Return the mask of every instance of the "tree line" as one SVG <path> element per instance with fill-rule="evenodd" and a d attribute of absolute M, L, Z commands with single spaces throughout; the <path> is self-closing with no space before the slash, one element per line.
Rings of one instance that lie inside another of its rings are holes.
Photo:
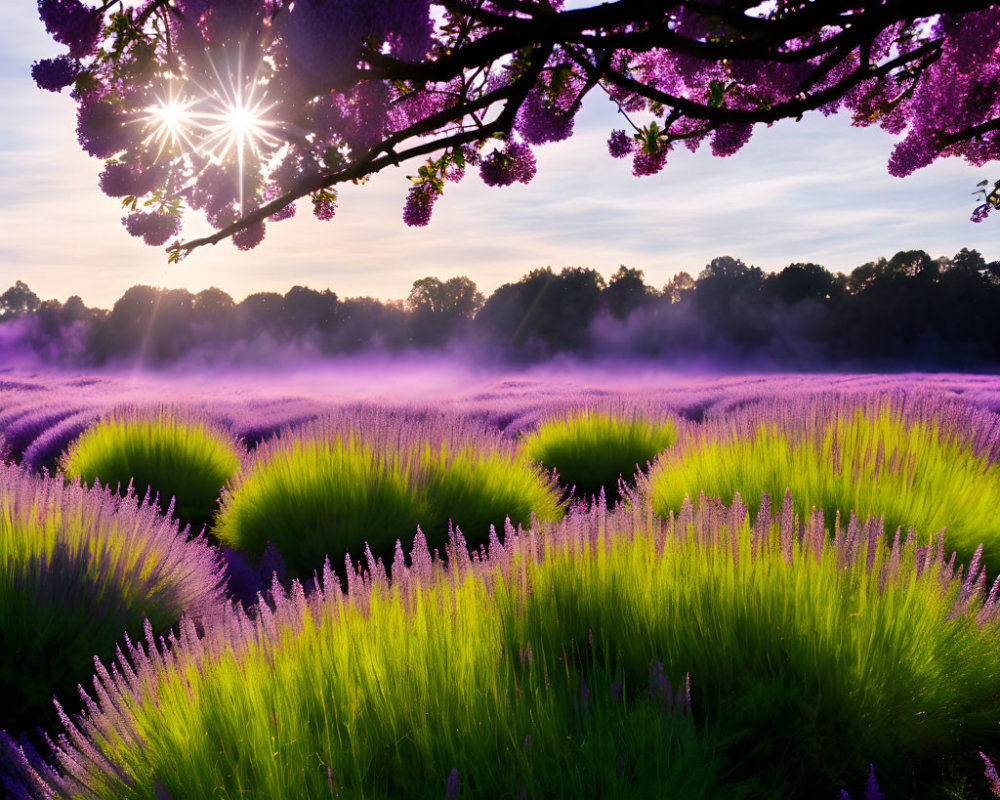
<path fill-rule="evenodd" d="M 428 277 L 415 281 L 407 300 L 386 302 L 368 297 L 339 298 L 335 293 L 296 286 L 285 293 L 257 292 L 238 302 L 216 287 L 199 292 L 134 285 L 108 310 L 86 307 L 80 297 L 43 301 L 21 280 L 0 295 L 0 327 L 9 353 L 28 352 L 44 362 L 97 367 L 127 361 L 157 367 L 189 359 L 251 363 L 283 358 L 290 350 L 317 357 L 367 352 L 448 351 L 513 362 L 533 362 L 563 355 L 586 360 L 638 358 L 678 367 L 817 369 L 989 369 L 1000 364 L 1000 261 L 987 262 L 979 252 L 963 248 L 953 257 L 932 258 L 922 250 L 901 251 L 841 274 L 812 263 L 793 263 L 772 274 L 728 256 L 716 257 L 695 276 L 681 271 L 660 289 L 647 284 L 642 270 L 623 266 L 607 281 L 596 270 L 578 267 L 536 269 L 484 297 L 470 277 L 460 276 L 445 280 Z"/>

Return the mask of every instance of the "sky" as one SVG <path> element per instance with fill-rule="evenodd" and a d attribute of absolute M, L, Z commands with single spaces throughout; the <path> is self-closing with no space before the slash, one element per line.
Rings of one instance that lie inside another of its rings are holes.
<path fill-rule="evenodd" d="M 758 129 L 750 143 L 734 156 L 715 159 L 707 149 L 673 152 L 664 171 L 653 177 L 633 178 L 630 161 L 608 157 L 605 139 L 619 123 L 614 106 L 594 94 L 583 107 L 571 140 L 537 147 L 538 175 L 529 186 L 486 187 L 473 169 L 459 185 L 449 185 L 427 228 L 407 228 L 400 215 L 415 163 L 378 174 L 365 186 L 342 188 L 335 220 L 320 223 L 303 207 L 294 219 L 270 226 L 264 243 L 249 254 L 226 243 L 199 249 L 179 264 L 169 265 L 164 249 L 148 247 L 120 226 L 121 202 L 105 196 L 96 185 L 103 163 L 84 154 L 75 138 L 75 106 L 70 97 L 37 90 L 29 74 L 31 62 L 62 52 L 46 35 L 32 0 L 1 0 L 0 11 L 0 290 L 22 279 L 43 299 L 80 295 L 87 305 L 109 308 L 131 285 L 142 284 L 199 291 L 214 285 L 239 300 L 256 291 L 286 291 L 295 284 L 334 291 L 341 297 L 370 296 L 385 300 L 406 298 L 415 279 L 469 275 L 486 294 L 537 267 L 589 266 L 609 278 L 622 264 L 644 270 L 647 283 L 659 289 L 682 269 L 696 275 L 714 256 L 729 255 L 772 272 L 794 262 L 815 262 L 839 272 L 904 249 L 923 249 L 936 257 L 975 247 L 989 260 L 1000 259 L 996 218 L 977 225 L 969 222 L 976 182 L 1000 176 L 947 158 L 904 179 L 892 178 L 885 169 L 894 139 L 880 130 L 851 128 L 849 118 L 812 116 Z M 185 224 L 186 239 L 210 231 L 200 219 Z"/>

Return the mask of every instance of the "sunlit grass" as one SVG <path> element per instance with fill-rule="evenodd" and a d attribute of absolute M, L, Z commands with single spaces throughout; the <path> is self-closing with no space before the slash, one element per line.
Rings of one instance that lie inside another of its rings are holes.
<path fill-rule="evenodd" d="M 396 454 L 377 453 L 373 447 L 348 436 L 312 440 L 298 436 L 288 436 L 281 445 L 259 451 L 252 462 L 224 495 L 221 509 L 213 530 L 218 539 L 232 548 L 262 554 L 269 540 L 276 544 L 287 567 L 297 576 L 306 577 L 321 568 L 326 557 L 339 566 L 347 554 L 361 558 L 367 541 L 373 553 L 391 553 L 397 537 L 411 541 L 419 524 L 430 516 L 428 498 L 415 490 L 410 465 Z"/>
<path fill-rule="evenodd" d="M 788 523 L 751 524 L 745 512 L 706 506 L 665 528 L 640 511 L 567 520 L 551 535 L 538 530 L 491 551 L 489 563 L 457 560 L 448 571 L 427 568 L 427 552 L 413 554 L 419 579 L 402 574 L 356 587 L 348 600 L 330 585 L 307 600 L 297 588 L 254 623 L 235 617 L 200 642 L 190 634 L 168 657 L 132 652 L 135 678 L 120 683 L 81 726 L 100 754 L 76 746 L 61 762 L 68 786 L 94 797 L 153 797 L 157 782 L 173 797 L 442 797 L 454 769 L 465 797 L 610 797 L 836 797 L 841 786 L 856 786 L 872 764 L 890 797 L 928 796 L 942 784 L 942 764 L 982 783 L 977 749 L 1000 746 L 1000 644 L 997 607 L 969 582 L 963 586 L 935 554 L 908 543 L 892 546 L 869 525 L 840 531 L 835 544 L 814 517 L 800 541 Z M 683 675 L 689 675 L 694 728 L 685 710 Z"/>
<path fill-rule="evenodd" d="M 154 413 L 135 412 L 112 415 L 87 429 L 70 447 L 61 461 L 61 468 L 67 477 L 80 479 L 89 485 L 99 480 L 102 485 L 123 490 L 131 484 L 141 496 L 149 489 L 154 495 L 158 494 L 160 507 L 166 510 L 173 501 L 173 513 L 183 524 L 190 524 L 194 531 L 209 523 L 216 508 L 221 488 L 240 468 L 240 452 L 233 438 L 208 422 L 161 408 Z"/>
<path fill-rule="evenodd" d="M 537 429 L 524 438 L 523 445 L 528 456 L 548 469 L 555 469 L 561 484 L 568 489 L 575 487 L 576 495 L 586 497 L 596 495 L 603 489 L 609 499 L 617 499 L 619 480 L 632 485 L 637 471 L 642 469 L 676 441 L 677 429 L 671 420 L 655 421 L 634 413 L 616 413 L 583 408 L 551 417 L 542 422 Z"/>
<path fill-rule="evenodd" d="M 945 528 L 949 545 L 967 562 L 979 544 L 985 544 L 983 559 L 994 576 L 1000 567 L 1000 467 L 975 445 L 975 431 L 964 429 L 961 420 L 947 418 L 954 410 L 906 412 L 898 406 L 885 402 L 832 408 L 823 402 L 799 409 L 764 407 L 734 421 L 721 420 L 704 433 L 665 453 L 650 476 L 648 489 L 654 508 L 662 516 L 680 509 L 686 496 L 696 500 L 700 492 L 728 503 L 737 491 L 752 510 L 757 510 L 765 493 L 779 505 L 788 488 L 795 498 L 797 514 L 806 515 L 813 507 L 822 509 L 831 521 L 837 512 L 845 522 L 852 510 L 859 516 L 884 516 L 887 530 L 914 528 L 923 541 Z"/>
<path fill-rule="evenodd" d="M 261 554 L 269 540 L 276 544 L 293 575 L 307 577 L 320 568 L 327 557 L 339 568 L 347 555 L 356 560 L 365 556 L 367 546 L 374 557 L 392 562 L 397 539 L 408 551 L 420 526 L 432 549 L 445 549 L 450 523 L 459 527 L 470 546 L 488 542 L 490 524 L 501 530 L 508 517 L 514 525 L 528 525 L 533 517 L 556 520 L 562 511 L 552 480 L 509 447 L 503 449 L 497 436 L 477 437 L 463 430 L 422 429 L 388 419 L 359 417 L 353 428 L 349 419 L 304 426 L 258 448 L 246 469 L 226 492 L 212 532 L 229 547 Z"/>
<path fill-rule="evenodd" d="M 57 693 L 69 709 L 78 706 L 76 684 L 89 682 L 95 656 L 108 660 L 125 632 L 139 636 L 147 619 L 159 633 L 178 621 L 183 613 L 201 613 L 221 603 L 221 569 L 208 549 L 202 542 L 184 542 L 175 524 L 130 497 L 122 500 L 103 491 L 85 491 L 78 485 L 64 486 L 60 480 L 36 478 L 15 468 L 0 466 L 0 723 L 0 728 L 16 731 L 57 720 L 51 697 Z"/>

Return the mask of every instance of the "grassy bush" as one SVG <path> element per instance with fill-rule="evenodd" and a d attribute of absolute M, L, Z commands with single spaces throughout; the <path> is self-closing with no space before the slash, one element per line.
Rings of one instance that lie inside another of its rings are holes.
<path fill-rule="evenodd" d="M 425 533 L 432 548 L 445 546 L 449 523 L 461 529 L 467 543 L 474 547 L 486 543 L 491 524 L 499 532 L 503 531 L 507 518 L 514 527 L 530 524 L 533 515 L 540 520 L 557 520 L 563 512 L 553 482 L 536 467 L 514 453 L 468 445 L 456 447 L 442 446 L 438 449 L 425 448 L 421 462 L 423 474 L 422 482 L 430 500 L 431 512 Z"/>
<path fill-rule="evenodd" d="M 15 731 L 58 720 L 51 700 L 54 692 L 71 708 L 77 704 L 76 684 L 89 682 L 95 656 L 108 660 L 125 632 L 139 636 L 147 619 L 159 632 L 176 623 L 184 612 L 200 615 L 213 609 L 221 602 L 222 571 L 210 549 L 202 542 L 184 542 L 173 523 L 131 497 L 123 500 L 101 490 L 88 490 L 0 465 L 0 622 L 0 727 Z"/>
<path fill-rule="evenodd" d="M 977 585 L 977 569 L 964 583 L 944 564 L 943 553 L 885 539 L 876 524 L 854 525 L 831 540 L 818 517 L 811 518 L 800 538 L 789 519 L 752 524 L 745 511 L 706 505 L 665 528 L 641 512 L 571 518 L 549 534 L 514 537 L 485 563 L 458 559 L 445 572 L 430 566 L 427 551 L 413 553 L 414 571 L 368 584 L 345 600 L 330 580 L 308 599 L 296 588 L 253 623 L 235 617 L 201 641 L 190 631 L 170 654 L 132 651 L 128 682 L 104 681 L 107 694 L 88 719 L 77 722 L 90 744 L 77 743 L 62 759 L 67 797 L 82 784 L 93 797 L 152 797 L 157 781 L 174 797 L 442 797 L 454 769 L 465 797 L 678 797 L 833 798 L 845 786 L 856 792 L 871 762 L 888 797 L 945 797 L 956 781 L 986 790 L 978 751 L 1000 748 L 1000 606 Z M 683 677 L 689 675 L 691 723 Z M 117 711 L 126 696 L 130 714 Z"/>
<path fill-rule="evenodd" d="M 223 486 L 240 468 L 240 451 L 231 436 L 204 420 L 186 417 L 167 409 L 160 409 L 154 413 L 134 412 L 116 414 L 87 429 L 70 447 L 61 461 L 62 470 L 70 479 L 77 478 L 88 484 L 98 481 L 105 486 L 125 488 L 131 483 L 140 495 L 148 489 L 159 496 L 160 507 L 166 511 L 173 499 L 173 514 L 184 524 L 190 524 L 194 531 L 209 523 L 218 505 L 219 494 Z"/>
<path fill-rule="evenodd" d="M 630 416 L 602 411 L 584 409 L 549 418 L 540 424 L 536 430 L 525 437 L 522 445 L 530 458 L 557 472 L 560 483 L 566 488 L 575 487 L 577 495 L 596 496 L 603 488 L 609 500 L 617 500 L 619 479 L 631 484 L 636 473 L 674 443 L 677 437 L 677 428 L 671 420 L 651 421 L 634 413 Z"/>
<path fill-rule="evenodd" d="M 728 503 L 738 491 L 751 510 L 757 509 L 765 492 L 778 504 L 788 488 L 796 499 L 795 512 L 804 516 L 814 507 L 824 510 L 831 521 L 838 511 L 845 522 L 851 510 L 860 516 L 882 515 L 889 530 L 914 528 L 923 540 L 946 528 L 949 544 L 967 561 L 980 543 L 985 544 L 984 560 L 993 575 L 1000 570 L 1000 467 L 976 441 L 976 434 L 955 406 L 904 408 L 900 403 L 832 404 L 827 398 L 800 406 L 757 407 L 738 419 L 707 425 L 703 434 L 666 453 L 650 476 L 648 489 L 655 511 L 663 517 L 680 509 L 686 496 L 696 500 L 700 492 Z"/>
<path fill-rule="evenodd" d="M 529 578 L 531 585 L 548 587 L 524 600 L 524 585 L 497 601 L 506 608 L 505 648 L 544 648 L 551 653 L 566 652 L 574 662 L 595 659 L 622 671 L 626 684 L 641 687 L 651 654 L 661 657 L 669 675 L 690 673 L 695 716 L 725 737 L 732 778 L 753 783 L 754 797 L 835 797 L 839 787 L 859 783 L 872 762 L 889 797 L 930 797 L 950 779 L 940 773 L 946 765 L 985 789 L 976 748 L 1000 746 L 996 722 L 1000 707 L 1000 609 L 975 588 L 976 573 L 963 585 L 944 564 L 943 553 L 885 539 L 876 523 L 838 531 L 833 543 L 819 515 L 810 519 L 800 539 L 788 514 L 753 525 L 744 508 L 732 512 L 707 504 L 694 514 L 684 512 L 666 532 L 651 520 L 624 517 L 636 535 L 606 544 L 599 522 L 554 550 Z M 577 541 L 597 541 L 582 557 Z"/>
<path fill-rule="evenodd" d="M 462 798 L 533 797 L 740 797 L 719 787 L 715 741 L 697 733 L 682 693 L 669 692 L 658 668 L 646 696 L 624 697 L 613 673 L 561 663 L 554 650 L 512 659 L 500 640 L 501 611 L 486 582 L 474 575 L 450 577 L 438 571 L 430 583 L 412 582 L 409 593 L 377 583 L 345 601 L 337 590 L 305 597 L 295 590 L 256 621 L 216 628 L 207 644 L 188 637 L 169 659 L 133 652 L 131 674 L 144 675 L 121 693 L 113 687 L 100 712 L 79 723 L 100 755 L 75 751 L 66 767 L 94 798 L 152 797 L 157 782 L 173 797 L 266 798 L 279 797 Z M 128 717 L 115 714 L 114 700 L 128 692 L 133 713 Z"/>
<path fill-rule="evenodd" d="M 307 435 L 287 434 L 277 442 L 260 446 L 247 470 L 235 480 L 231 490 L 224 493 L 222 506 L 213 532 L 227 547 L 262 554 L 269 540 L 275 543 L 292 575 L 304 577 L 321 568 L 327 555 L 336 566 L 342 564 L 345 555 L 362 556 L 366 540 L 375 554 L 390 554 L 397 538 L 412 540 L 418 525 L 429 516 L 428 498 L 416 491 L 406 454 L 384 454 L 348 434 L 312 439 Z"/>
<path fill-rule="evenodd" d="M 391 563 L 397 539 L 408 549 L 420 525 L 432 548 L 443 548 L 447 541 L 449 520 L 460 527 L 470 545 L 487 542 L 490 523 L 501 529 L 508 515 L 514 525 L 530 523 L 531 515 L 554 520 L 562 511 L 550 480 L 494 437 L 465 430 L 460 423 L 450 430 L 430 424 L 426 431 L 404 421 L 360 413 L 303 426 L 259 447 L 248 467 L 226 492 L 213 532 L 226 546 L 261 554 L 269 540 L 275 542 L 292 576 L 307 577 L 320 568 L 327 557 L 339 567 L 347 554 L 356 559 L 364 555 L 366 543 L 375 557 Z"/>

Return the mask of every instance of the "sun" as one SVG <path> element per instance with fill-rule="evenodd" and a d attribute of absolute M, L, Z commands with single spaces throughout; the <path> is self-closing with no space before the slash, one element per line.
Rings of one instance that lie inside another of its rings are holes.
<path fill-rule="evenodd" d="M 282 145 L 279 122 L 269 115 L 276 103 L 268 99 L 267 80 L 258 71 L 245 70 L 241 50 L 232 64 L 225 59 L 211 60 L 210 79 L 196 80 L 188 76 L 183 83 L 170 76 L 165 89 L 145 111 L 144 120 L 148 132 L 147 143 L 158 148 L 157 159 L 166 151 L 176 158 L 195 157 L 201 163 L 231 164 L 237 167 L 240 178 L 240 209 L 244 206 L 243 189 L 243 172 L 249 157 L 257 157 Z"/>

